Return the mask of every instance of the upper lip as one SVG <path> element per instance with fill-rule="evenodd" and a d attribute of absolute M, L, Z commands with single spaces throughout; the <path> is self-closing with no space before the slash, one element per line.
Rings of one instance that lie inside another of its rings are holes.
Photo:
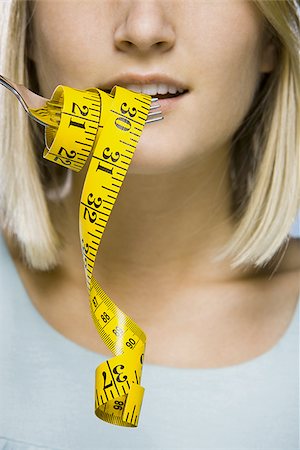
<path fill-rule="evenodd" d="M 125 87 L 130 84 L 138 85 L 155 84 L 165 84 L 173 86 L 179 89 L 188 90 L 189 88 L 184 83 L 169 76 L 165 74 L 153 73 L 145 74 L 123 73 L 112 79 L 108 80 L 101 85 L 98 89 L 106 90 L 110 90 L 116 85 L 123 87 Z"/>

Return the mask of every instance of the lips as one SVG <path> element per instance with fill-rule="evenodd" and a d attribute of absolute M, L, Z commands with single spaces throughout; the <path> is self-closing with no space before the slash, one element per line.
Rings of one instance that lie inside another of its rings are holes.
<path fill-rule="evenodd" d="M 158 93 L 155 97 L 160 99 L 159 100 L 158 102 L 163 115 L 167 114 L 166 113 L 171 111 L 176 108 L 176 109 L 180 108 L 181 102 L 184 102 L 185 100 L 189 95 L 189 91 L 186 91 L 181 94 L 178 94 L 174 95 L 170 94 L 162 95 L 163 98 L 159 98 L 159 95 Z M 167 96 L 169 95 L 170 97 Z"/>
<path fill-rule="evenodd" d="M 190 90 L 190 86 L 187 85 L 179 79 L 175 79 L 165 73 L 150 73 L 146 74 L 130 73 L 124 73 L 124 72 L 109 80 L 103 80 L 102 84 L 98 86 L 99 89 L 104 91 L 109 94 L 115 85 L 120 86 L 133 91 L 134 92 L 142 91 L 146 93 L 148 89 L 151 96 L 158 99 L 159 106 L 163 114 L 179 106 L 189 94 Z M 162 89 L 161 85 L 169 85 L 168 92 L 161 94 L 157 93 Z M 146 85 L 152 85 L 152 87 L 147 89 Z M 153 88 L 153 84 L 157 86 L 157 90 Z M 176 93 L 172 93 L 172 91 L 177 91 Z M 136 89 L 132 89 L 135 87 L 136 85 Z M 145 90 L 142 86 L 145 86 Z"/>

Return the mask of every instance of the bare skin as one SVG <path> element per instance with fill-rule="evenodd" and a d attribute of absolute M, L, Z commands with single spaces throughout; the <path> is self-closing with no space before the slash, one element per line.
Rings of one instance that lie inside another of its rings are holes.
<path fill-rule="evenodd" d="M 149 286 L 148 295 L 135 299 L 124 290 L 115 293 L 114 285 L 102 284 L 106 291 L 121 309 L 133 318 L 146 333 L 147 341 L 145 359 L 146 363 L 177 367 L 214 368 L 238 364 L 252 359 L 270 350 L 285 333 L 294 315 L 300 291 L 300 240 L 292 238 L 276 272 L 270 277 L 271 273 L 252 277 L 238 281 L 213 281 L 203 282 L 196 286 L 186 286 L 177 292 L 171 292 L 167 299 L 162 297 L 152 302 L 153 286 Z M 85 348 L 110 357 L 111 353 L 99 337 L 91 317 L 88 304 L 88 296 L 83 275 L 72 282 L 60 270 L 52 272 L 32 272 L 19 258 L 11 241 L 5 237 L 15 264 L 29 297 L 37 310 L 50 325 L 67 338 Z"/>
<path fill-rule="evenodd" d="M 38 36 L 29 52 L 36 65 L 41 95 L 49 98 L 58 83 L 80 89 L 97 86 L 124 72 L 145 73 L 165 73 L 183 82 L 190 89 L 180 107 L 169 112 L 162 121 L 145 128 L 102 240 L 93 276 L 121 309 L 135 320 L 147 335 L 145 362 L 180 367 L 220 367 L 248 360 L 270 349 L 284 333 L 293 315 L 299 293 L 300 252 L 298 240 L 291 240 L 284 257 L 277 255 L 267 268 L 256 270 L 252 268 L 232 270 L 228 260 L 216 263 L 212 260 L 234 232 L 230 217 L 230 184 L 228 174 L 228 158 L 231 139 L 249 108 L 262 74 L 272 72 L 276 63 L 272 41 L 264 31 L 263 22 L 251 2 L 243 1 L 154 0 L 138 1 L 117 0 L 90 2 L 77 0 L 56 2 L 45 0 L 37 1 L 33 19 L 34 31 Z M 90 315 L 78 231 L 78 207 L 85 171 L 73 175 L 72 191 L 65 199 L 61 210 L 52 205 L 51 212 L 55 225 L 64 239 L 60 267 L 49 273 L 31 272 L 23 263 L 11 243 L 10 248 L 17 268 L 33 304 L 44 318 L 59 332 L 83 347 L 105 355 L 112 355 L 98 336 Z M 64 18 L 64 27 L 56 20 L 57 16 Z"/>

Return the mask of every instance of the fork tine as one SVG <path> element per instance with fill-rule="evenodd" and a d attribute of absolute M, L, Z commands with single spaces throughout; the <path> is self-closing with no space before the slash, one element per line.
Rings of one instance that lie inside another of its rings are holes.
<path fill-rule="evenodd" d="M 164 118 L 162 113 L 161 110 L 155 111 L 152 110 L 157 109 L 161 108 L 160 107 L 159 103 L 155 104 L 160 99 L 153 97 L 151 100 L 151 102 L 150 111 L 152 111 L 152 112 L 149 112 L 147 118 L 145 122 L 146 124 L 157 121 L 161 120 Z M 153 117 L 149 119 L 150 116 L 156 116 L 158 117 Z"/>
<path fill-rule="evenodd" d="M 155 109 L 160 108 L 160 105 L 158 104 L 156 105 L 154 105 L 150 107 L 150 111 L 151 110 Z"/>
<path fill-rule="evenodd" d="M 153 122 L 158 121 L 164 119 L 164 117 L 162 116 L 160 117 L 147 120 L 149 119 L 147 119 L 145 123 L 147 124 Z"/>

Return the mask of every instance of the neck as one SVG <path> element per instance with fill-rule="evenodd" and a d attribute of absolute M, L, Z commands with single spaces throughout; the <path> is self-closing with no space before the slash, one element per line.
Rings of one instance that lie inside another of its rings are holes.
<path fill-rule="evenodd" d="M 230 182 L 228 174 L 228 152 L 224 148 L 202 159 L 199 163 L 176 172 L 148 175 L 127 173 L 125 179 L 102 238 L 97 256 L 93 275 L 102 285 L 113 285 L 115 289 L 126 286 L 137 291 L 142 290 L 151 285 L 161 295 L 165 292 L 170 294 L 171 285 L 175 290 L 180 285 L 204 282 L 217 282 L 238 279 L 251 272 L 230 269 L 229 261 L 214 262 L 213 258 L 233 234 L 233 224 L 230 215 L 231 205 Z M 67 223 L 68 235 L 62 256 L 62 266 L 73 272 L 71 276 L 78 280 L 78 273 L 83 272 L 83 266 L 79 240 L 78 215 L 78 208 L 85 172 L 74 175 L 72 192 L 65 200 L 64 205 L 65 219 Z M 66 225 L 60 222 L 62 232 Z"/>

